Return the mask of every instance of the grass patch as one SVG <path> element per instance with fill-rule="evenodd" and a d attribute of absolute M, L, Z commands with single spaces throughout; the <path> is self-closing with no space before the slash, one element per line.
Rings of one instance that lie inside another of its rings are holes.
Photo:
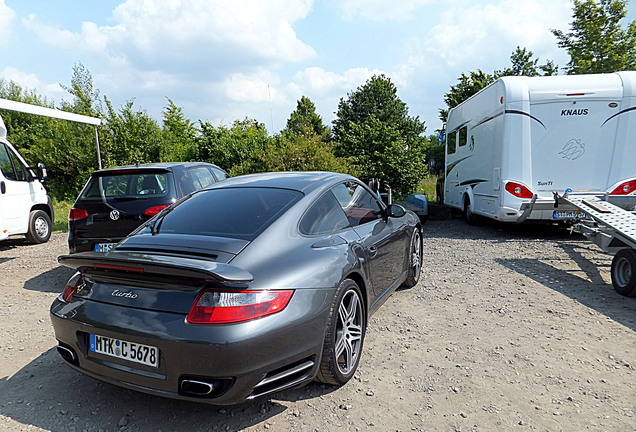
<path fill-rule="evenodd" d="M 53 200 L 53 204 L 55 216 L 53 223 L 53 231 L 59 231 L 68 232 L 68 217 L 69 211 L 73 203 L 68 201 L 61 201 Z"/>
<path fill-rule="evenodd" d="M 429 202 L 437 202 L 436 186 L 437 180 L 437 176 L 432 176 L 422 180 L 418 186 L 417 193 L 425 194 L 427 197 Z"/>

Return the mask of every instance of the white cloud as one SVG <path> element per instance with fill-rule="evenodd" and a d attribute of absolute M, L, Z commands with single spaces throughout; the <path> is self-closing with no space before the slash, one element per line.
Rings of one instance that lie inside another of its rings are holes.
<path fill-rule="evenodd" d="M 540 56 L 557 52 L 556 40 L 550 33 L 550 28 L 558 28 L 568 21 L 571 11 L 570 0 L 537 0 L 530 2 L 520 2 L 516 0 L 504 0 L 483 5 L 471 5 L 470 1 L 465 0 L 454 3 L 453 7 L 443 14 L 439 24 L 432 28 L 428 36 L 430 42 L 428 52 L 451 68 L 455 68 L 470 65 L 468 70 L 483 69 L 489 72 L 488 66 L 493 63 L 498 63 L 497 67 L 506 66 L 510 55 L 517 46 L 525 47 Z M 501 64 L 502 55 L 506 64 Z"/>
<path fill-rule="evenodd" d="M 38 35 L 43 42 L 70 50 L 78 50 L 111 59 L 125 59 L 128 64 L 141 69 L 160 69 L 186 74 L 193 68 L 208 70 L 211 75 L 215 75 L 217 70 L 240 70 L 245 67 L 264 62 L 276 63 L 301 61 L 315 56 L 313 49 L 298 39 L 292 25 L 296 21 L 305 17 L 310 11 L 313 0 L 270 0 L 266 2 L 258 0 L 177 0 L 169 2 L 157 2 L 153 0 L 127 0 L 113 11 L 113 18 L 116 24 L 112 26 L 99 26 L 90 22 L 83 23 L 80 33 L 75 33 L 51 27 L 32 15 L 24 23 Z"/>
<path fill-rule="evenodd" d="M 6 5 L 5 0 L 0 0 L 0 44 L 5 44 L 8 40 L 11 34 L 12 28 L 12 23 L 15 18 L 15 12 L 11 8 Z"/>
<path fill-rule="evenodd" d="M 35 89 L 39 95 L 43 96 L 52 102 L 59 102 L 62 98 L 71 99 L 70 95 L 58 84 L 44 83 L 34 74 L 24 72 L 12 67 L 6 67 L 0 71 L 0 77 L 7 81 L 12 81 L 19 85 L 26 90 L 31 90 Z"/>
<path fill-rule="evenodd" d="M 241 102 L 268 103 L 273 99 L 278 100 L 281 98 L 273 84 L 278 82 L 279 78 L 273 74 L 260 69 L 257 73 L 249 75 L 240 73 L 230 75 L 224 82 L 224 89 L 226 96 L 232 101 Z"/>
<path fill-rule="evenodd" d="M 344 19 L 351 21 L 361 18 L 371 21 L 383 21 L 388 20 L 399 21 L 406 20 L 412 17 L 414 11 L 423 6 L 431 3 L 434 0 L 335 0 L 334 4 L 340 11 Z"/>
<path fill-rule="evenodd" d="M 367 68 L 356 68 L 350 69 L 341 74 L 330 72 L 318 67 L 311 67 L 299 72 L 294 76 L 294 80 L 301 88 L 305 88 L 309 90 L 313 93 L 322 95 L 334 93 L 342 94 L 343 91 L 348 92 L 364 84 L 370 78 L 374 75 L 378 75 L 383 73 L 388 74 L 379 70 L 371 70 Z"/>

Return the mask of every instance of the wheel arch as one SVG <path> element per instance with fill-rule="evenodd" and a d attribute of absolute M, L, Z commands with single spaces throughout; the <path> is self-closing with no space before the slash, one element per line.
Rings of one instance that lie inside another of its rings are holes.
<path fill-rule="evenodd" d="M 369 302 L 369 296 L 367 291 L 367 287 L 361 274 L 357 272 L 352 272 L 342 279 L 351 279 L 357 284 L 360 289 L 363 299 L 365 318 L 365 322 L 368 322 L 369 314 L 368 312 L 370 307 Z"/>

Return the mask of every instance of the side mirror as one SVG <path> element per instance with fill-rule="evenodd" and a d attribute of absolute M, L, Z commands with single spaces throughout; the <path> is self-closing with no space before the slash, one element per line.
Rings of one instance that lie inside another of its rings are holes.
<path fill-rule="evenodd" d="M 47 171 L 45 165 L 42 163 L 38 163 L 36 167 L 37 176 L 38 180 L 43 181 L 48 177 Z"/>
<path fill-rule="evenodd" d="M 392 204 L 387 207 L 387 213 L 389 217 L 398 218 L 402 217 L 406 214 L 406 210 L 400 205 L 396 204 Z"/>

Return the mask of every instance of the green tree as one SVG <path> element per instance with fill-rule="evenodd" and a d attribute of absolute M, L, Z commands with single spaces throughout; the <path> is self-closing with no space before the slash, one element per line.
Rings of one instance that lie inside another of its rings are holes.
<path fill-rule="evenodd" d="M 467 75 L 463 73 L 458 79 L 458 83 L 451 86 L 449 92 L 444 95 L 444 100 L 446 107 L 439 110 L 440 118 L 445 124 L 448 115 L 448 111 L 498 79 L 503 76 L 539 76 L 556 75 L 558 71 L 558 67 L 550 59 L 544 64 L 539 65 L 539 59 L 535 58 L 533 52 L 521 47 L 517 46 L 510 57 L 511 66 L 501 70 L 496 70 L 491 74 L 483 72 L 481 69 L 471 72 Z"/>
<path fill-rule="evenodd" d="M 627 0 L 574 0 L 573 15 L 573 20 L 570 24 L 570 31 L 566 33 L 556 29 L 551 30 L 558 40 L 558 46 L 567 50 L 570 60 L 565 68 L 567 74 L 605 73 L 623 70 L 633 70 L 636 66 L 636 20 L 629 23 L 627 27 L 623 28 L 620 23 L 626 15 Z"/>
<path fill-rule="evenodd" d="M 129 101 L 117 112 L 109 99 L 105 97 L 106 110 L 105 119 L 102 128 L 103 133 L 101 138 L 102 146 L 102 157 L 105 167 L 154 162 L 160 161 L 161 148 L 163 141 L 162 132 L 157 122 L 144 111 L 134 109 L 134 101 Z"/>
<path fill-rule="evenodd" d="M 321 136 L 310 132 L 303 134 L 280 134 L 270 139 L 265 147 L 255 157 L 233 167 L 231 171 L 232 175 L 239 175 L 260 172 L 293 171 L 326 171 L 346 173 L 355 175 L 355 169 L 348 164 L 346 160 L 336 157 L 333 152 L 333 144 L 325 141 Z"/>
<path fill-rule="evenodd" d="M 534 57 L 534 53 L 524 48 L 517 46 L 515 50 L 510 57 L 511 66 L 505 69 L 495 71 L 494 75 L 495 79 L 504 76 L 537 76 L 541 75 L 545 76 L 558 74 L 558 67 L 549 59 L 545 64 L 539 65 L 539 59 Z"/>
<path fill-rule="evenodd" d="M 257 158 L 266 147 L 269 139 L 265 125 L 255 120 L 247 119 L 240 121 L 236 121 L 230 126 L 223 125 L 216 127 L 207 122 L 201 122 L 201 134 L 197 139 L 196 158 L 200 160 L 214 163 L 231 173 L 233 167 L 244 164 Z"/>
<path fill-rule="evenodd" d="M 283 131 L 283 133 L 289 133 L 297 135 L 309 133 L 325 138 L 329 135 L 329 128 L 323 124 L 322 117 L 317 114 L 315 105 L 307 96 L 302 96 L 300 100 L 298 100 L 296 109 L 291 114 L 289 119 L 287 120 L 286 127 Z"/>
<path fill-rule="evenodd" d="M 461 75 L 458 79 L 458 83 L 454 85 L 451 85 L 450 90 L 443 97 L 446 107 L 439 110 L 440 118 L 445 124 L 448 115 L 448 111 L 456 106 L 496 80 L 495 75 L 486 73 L 480 69 L 476 71 L 472 72 L 467 75 L 463 73 Z"/>
<path fill-rule="evenodd" d="M 60 85 L 73 96 L 73 104 L 62 101 L 62 109 L 79 114 L 97 117 L 101 117 L 101 106 L 99 100 L 99 91 L 94 88 L 92 76 L 87 68 L 81 62 L 73 67 L 73 73 L 70 86 Z"/>
<path fill-rule="evenodd" d="M 425 124 L 417 117 L 408 116 L 408 106 L 398 98 L 396 86 L 384 75 L 376 75 L 339 102 L 337 116 L 333 123 L 333 138 L 336 144 L 335 148 L 336 156 L 346 158 L 359 172 L 364 179 L 377 178 L 383 183 L 390 184 L 397 196 L 403 196 L 415 190 L 420 180 L 427 174 L 423 151 Z"/>
<path fill-rule="evenodd" d="M 162 130 L 163 136 L 163 144 L 160 150 L 161 156 L 161 160 L 166 162 L 177 161 L 186 161 L 195 160 L 196 142 L 198 131 L 194 123 L 185 117 L 182 108 L 176 106 L 172 100 L 168 99 L 168 104 L 163 111 L 163 126 Z"/>

